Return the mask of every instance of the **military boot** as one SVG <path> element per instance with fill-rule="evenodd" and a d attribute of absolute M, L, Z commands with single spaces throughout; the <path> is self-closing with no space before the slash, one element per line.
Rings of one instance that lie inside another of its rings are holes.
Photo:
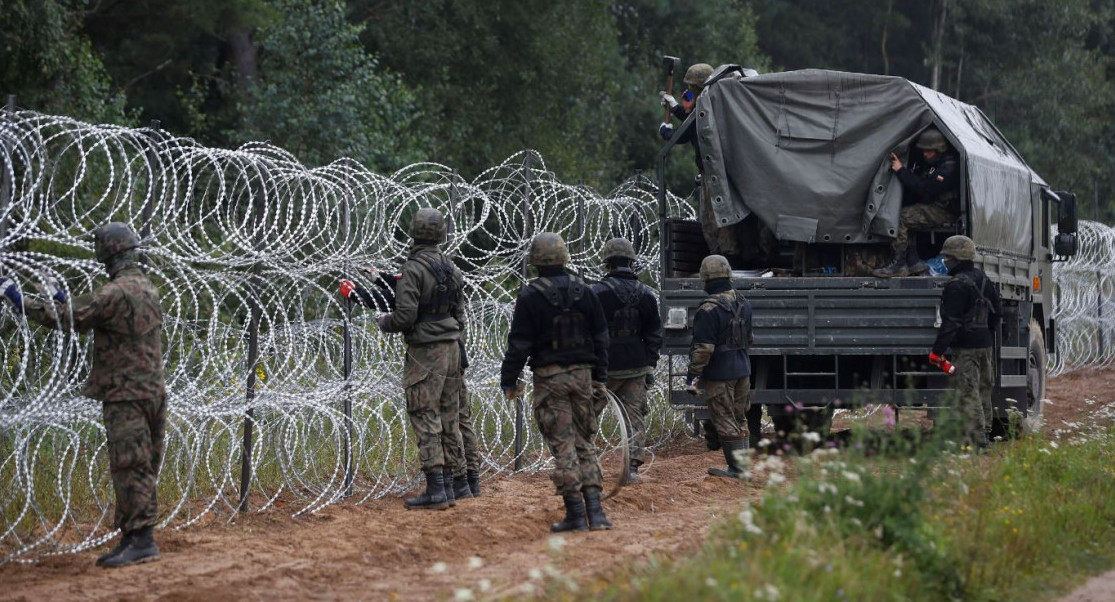
<path fill-rule="evenodd" d="M 872 273 L 875 277 L 885 278 L 906 276 L 909 274 L 906 257 L 908 246 L 896 249 L 892 262 L 886 266 L 873 270 Z"/>
<path fill-rule="evenodd" d="M 101 567 L 113 568 L 154 561 L 159 559 L 159 552 L 153 538 L 153 529 L 150 525 L 131 532 L 126 544 L 116 553 L 98 562 Z"/>
<path fill-rule="evenodd" d="M 121 537 L 116 546 L 109 551 L 99 556 L 95 563 L 96 566 L 103 566 L 105 561 L 121 552 L 129 546 L 132 536 L 132 532 L 122 532 Z"/>
<path fill-rule="evenodd" d="M 921 259 L 916 249 L 913 245 L 909 245 L 907 250 L 906 261 L 908 275 L 915 276 L 924 274 L 929 270 L 926 262 Z"/>
<path fill-rule="evenodd" d="M 443 469 L 443 482 L 445 495 L 449 507 L 456 507 L 456 499 L 453 487 L 453 477 L 451 471 L 448 469 Z"/>
<path fill-rule="evenodd" d="M 563 496 L 566 512 L 564 519 L 560 522 L 551 525 L 551 532 L 582 531 L 588 530 L 587 528 L 585 504 L 580 494 L 568 494 Z"/>
<path fill-rule="evenodd" d="M 455 499 L 461 500 L 473 497 L 467 475 L 453 476 L 452 485 L 453 495 Z"/>
<path fill-rule="evenodd" d="M 600 496 L 600 491 L 597 489 L 583 491 L 585 505 L 590 530 L 607 530 L 611 529 L 613 525 L 607 518 L 602 507 Z"/>
<path fill-rule="evenodd" d="M 472 497 L 481 497 L 480 487 L 479 475 L 478 471 L 469 469 L 467 472 L 467 481 Z"/>
<path fill-rule="evenodd" d="M 718 434 L 711 420 L 706 420 L 701 422 L 702 426 L 707 448 L 711 451 L 719 450 L 721 446 Z"/>
<path fill-rule="evenodd" d="M 632 459 L 630 460 L 628 473 L 627 484 L 635 484 L 641 482 L 638 473 L 638 468 L 643 462 L 639 460 Z"/>
<path fill-rule="evenodd" d="M 760 409 L 754 412 L 750 411 L 746 414 L 746 419 L 748 424 L 749 440 L 749 448 L 754 449 L 758 449 L 762 424 L 762 415 L 761 406 L 756 405 Z"/>
<path fill-rule="evenodd" d="M 425 492 L 418 497 L 405 500 L 405 506 L 409 509 L 430 509 L 443 510 L 449 507 L 448 501 L 446 496 L 442 471 L 437 470 L 425 473 L 427 485 Z"/>
<path fill-rule="evenodd" d="M 716 467 L 709 468 L 707 473 L 713 476 L 719 476 L 736 479 L 747 480 L 746 471 L 744 468 L 744 464 L 748 446 L 748 437 L 736 440 L 722 440 L 723 450 L 727 465 L 727 470 Z"/>

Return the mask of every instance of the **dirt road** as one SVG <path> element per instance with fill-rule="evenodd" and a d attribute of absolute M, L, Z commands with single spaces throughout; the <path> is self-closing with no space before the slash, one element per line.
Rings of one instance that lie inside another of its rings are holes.
<path fill-rule="evenodd" d="M 688 554 L 699 545 L 710 523 L 737 510 L 742 500 L 761 496 L 760 485 L 735 483 L 706 476 L 706 467 L 723 462 L 721 454 L 706 451 L 700 442 L 688 441 L 661 452 L 647 471 L 645 483 L 626 489 L 605 505 L 617 529 L 552 538 L 547 526 L 561 518 L 561 504 L 545 474 L 525 474 L 485 481 L 484 497 L 460 502 L 456 508 L 443 512 L 406 511 L 398 498 L 379 499 L 362 506 L 332 505 L 313 517 L 293 519 L 279 512 L 249 516 L 234 523 L 159 532 L 161 562 L 113 571 L 98 569 L 91 564 L 99 551 L 44 559 L 36 565 L 0 565 L 0 600 L 211 600 L 398 599 L 402 600 L 447 599 L 466 589 L 476 596 L 515 596 L 555 573 L 576 578 L 597 577 L 605 581 L 620 564 L 644 560 L 651 554 L 670 557 Z M 1115 369 L 1074 374 L 1050 381 L 1046 419 L 1049 433 L 1084 417 L 1092 406 L 1085 401 L 1115 391 Z M 577 541 L 583 550 L 574 556 L 562 543 Z"/>

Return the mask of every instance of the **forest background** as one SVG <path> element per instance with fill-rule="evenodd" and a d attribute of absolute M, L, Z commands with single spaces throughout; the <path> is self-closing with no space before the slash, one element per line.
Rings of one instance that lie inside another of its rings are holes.
<path fill-rule="evenodd" d="M 514 0 L 0 0 L 0 94 L 15 94 L 18 107 L 102 123 L 145 125 L 156 118 L 164 129 L 211 146 L 234 147 L 248 141 L 269 140 L 314 167 L 346 155 L 383 174 L 421 160 L 453 166 L 470 179 L 519 150 L 537 149 L 562 181 L 583 183 L 605 191 L 638 171 L 651 172 L 661 143 L 656 131 L 663 116 L 656 91 L 664 88 L 663 53 L 681 57 L 683 69 L 693 62 L 736 63 L 765 72 L 807 68 L 823 68 L 901 76 L 981 107 L 1038 173 L 1057 189 L 1077 191 L 1083 217 L 1115 223 L 1115 0 L 925 0 L 706 0 L 702 1 Z M 694 166 L 675 161 L 674 176 L 689 177 Z"/>

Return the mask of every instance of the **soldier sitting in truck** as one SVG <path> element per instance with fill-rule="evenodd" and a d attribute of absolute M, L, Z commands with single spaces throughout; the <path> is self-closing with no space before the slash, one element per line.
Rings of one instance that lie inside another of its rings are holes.
<path fill-rule="evenodd" d="M 923 229 L 948 226 L 956 223 L 959 213 L 959 163 L 957 153 L 951 149 L 942 133 L 931 126 L 920 135 L 915 146 L 920 151 L 921 159 L 906 167 L 894 153 L 890 154 L 891 170 L 899 179 L 904 193 L 898 228 L 892 245 L 894 256 L 890 264 L 873 271 L 873 275 L 883 278 L 919 275 L 927 271 L 926 263 L 918 256 L 916 245 L 909 242 L 909 229 Z"/>

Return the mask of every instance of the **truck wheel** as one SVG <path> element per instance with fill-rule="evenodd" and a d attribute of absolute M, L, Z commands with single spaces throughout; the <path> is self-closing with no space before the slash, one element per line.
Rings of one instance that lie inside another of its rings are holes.
<path fill-rule="evenodd" d="M 1031 320 L 1029 327 L 1029 337 L 1027 371 L 1027 397 L 1026 416 L 1023 422 L 1023 433 L 1029 433 L 1039 431 L 1043 423 L 1042 412 L 1045 393 L 1048 365 L 1048 360 L 1044 336 L 1041 325 L 1035 320 Z"/>

